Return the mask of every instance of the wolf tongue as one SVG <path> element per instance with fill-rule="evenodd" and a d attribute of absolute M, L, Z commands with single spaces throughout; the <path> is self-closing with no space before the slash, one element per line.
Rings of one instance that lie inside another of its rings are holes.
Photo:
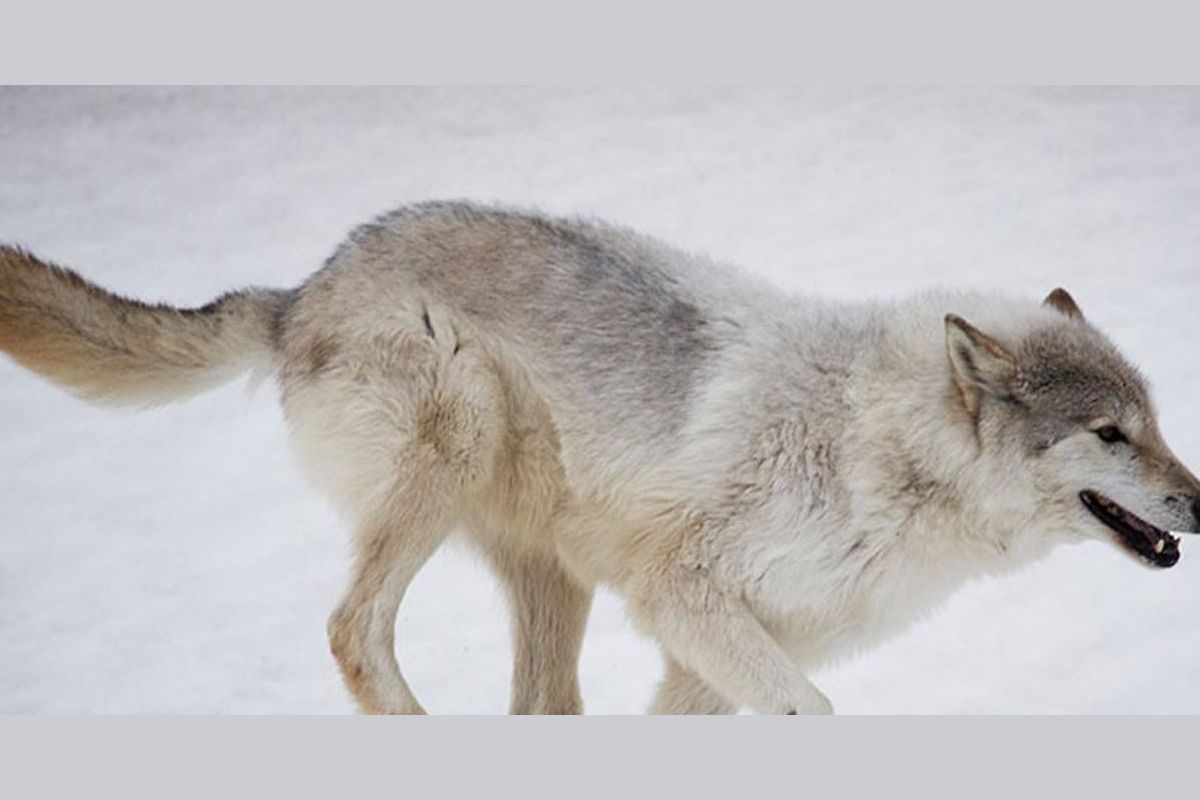
<path fill-rule="evenodd" d="M 1142 519 L 1102 494 L 1088 490 L 1080 493 L 1085 504 L 1095 512 L 1098 507 L 1103 513 L 1101 519 L 1107 517 L 1112 527 L 1116 527 L 1131 545 L 1148 547 L 1155 555 L 1162 556 L 1169 544 L 1172 549 L 1178 545 L 1179 539 L 1168 532 L 1160 529 Z M 1136 542 L 1136 537 L 1142 538 L 1140 543 Z"/>
<path fill-rule="evenodd" d="M 1122 507 L 1118 506 L 1123 522 L 1130 528 L 1140 534 L 1153 544 L 1155 552 L 1161 552 L 1165 542 L 1165 533 L 1150 525 L 1126 510 Z"/>

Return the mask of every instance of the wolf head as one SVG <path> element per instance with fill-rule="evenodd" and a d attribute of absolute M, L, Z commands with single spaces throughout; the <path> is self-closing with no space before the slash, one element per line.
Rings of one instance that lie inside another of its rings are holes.
<path fill-rule="evenodd" d="M 1200 532 L 1200 481 L 1176 458 L 1161 437 L 1146 382 L 1105 337 L 1087 322 L 1067 291 L 1056 289 L 1043 303 L 1055 312 L 1014 340 L 999 341 L 953 313 L 945 317 L 947 351 L 958 400 L 975 425 L 980 447 L 1007 473 L 996 477 L 998 491 L 1022 494 L 1020 501 L 1035 511 L 1035 530 L 1023 532 L 1026 536 L 1106 539 L 1146 564 L 1169 568 L 1179 559 L 1179 540 L 1168 531 Z"/>

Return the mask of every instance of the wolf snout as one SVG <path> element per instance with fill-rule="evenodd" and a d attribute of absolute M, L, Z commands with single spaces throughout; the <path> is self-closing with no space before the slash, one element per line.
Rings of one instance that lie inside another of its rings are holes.
<path fill-rule="evenodd" d="M 1192 533 L 1200 533 L 1200 496 L 1187 496 L 1172 495 L 1165 497 L 1164 503 L 1174 511 L 1179 511 L 1181 506 L 1185 505 L 1190 509 L 1192 518 L 1190 524 L 1187 528 L 1177 532 Z"/>

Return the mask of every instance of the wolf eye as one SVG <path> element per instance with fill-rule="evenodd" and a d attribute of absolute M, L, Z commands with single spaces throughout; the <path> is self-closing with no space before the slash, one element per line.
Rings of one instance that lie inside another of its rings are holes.
<path fill-rule="evenodd" d="M 1127 442 L 1127 439 L 1120 429 L 1114 425 L 1107 425 L 1096 429 L 1095 433 L 1101 440 L 1107 443 Z"/>

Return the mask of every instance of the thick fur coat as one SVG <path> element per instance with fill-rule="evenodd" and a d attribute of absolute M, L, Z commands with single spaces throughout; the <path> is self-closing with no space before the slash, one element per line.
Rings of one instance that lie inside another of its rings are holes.
<path fill-rule="evenodd" d="M 806 675 L 819 665 L 904 627 L 971 576 L 1017 568 L 1064 542 L 1101 537 L 1144 562 L 1166 568 L 1180 556 L 1171 530 L 1196 530 L 1200 485 L 1162 441 L 1144 382 L 1061 289 L 1038 301 L 936 292 L 887 305 L 843 304 L 787 296 L 742 274 L 621 228 L 462 203 L 430 203 L 398 210 L 354 231 L 322 268 L 297 289 L 234 291 L 200 309 L 181 310 L 123 299 L 17 249 L 0 249 L 0 350 L 89 400 L 151 404 L 186 395 L 250 369 L 276 375 L 298 456 L 314 484 L 330 496 L 353 527 L 357 553 L 350 584 L 328 624 L 331 646 L 351 693 L 365 712 L 414 713 L 422 709 L 398 667 L 393 638 L 397 610 L 409 581 L 452 530 L 465 530 L 494 566 L 510 597 L 515 641 L 512 711 L 526 713 L 580 712 L 576 667 L 593 586 L 607 584 L 624 596 L 637 627 L 661 643 L 666 665 L 654 712 L 829 713 L 831 704 Z"/>

